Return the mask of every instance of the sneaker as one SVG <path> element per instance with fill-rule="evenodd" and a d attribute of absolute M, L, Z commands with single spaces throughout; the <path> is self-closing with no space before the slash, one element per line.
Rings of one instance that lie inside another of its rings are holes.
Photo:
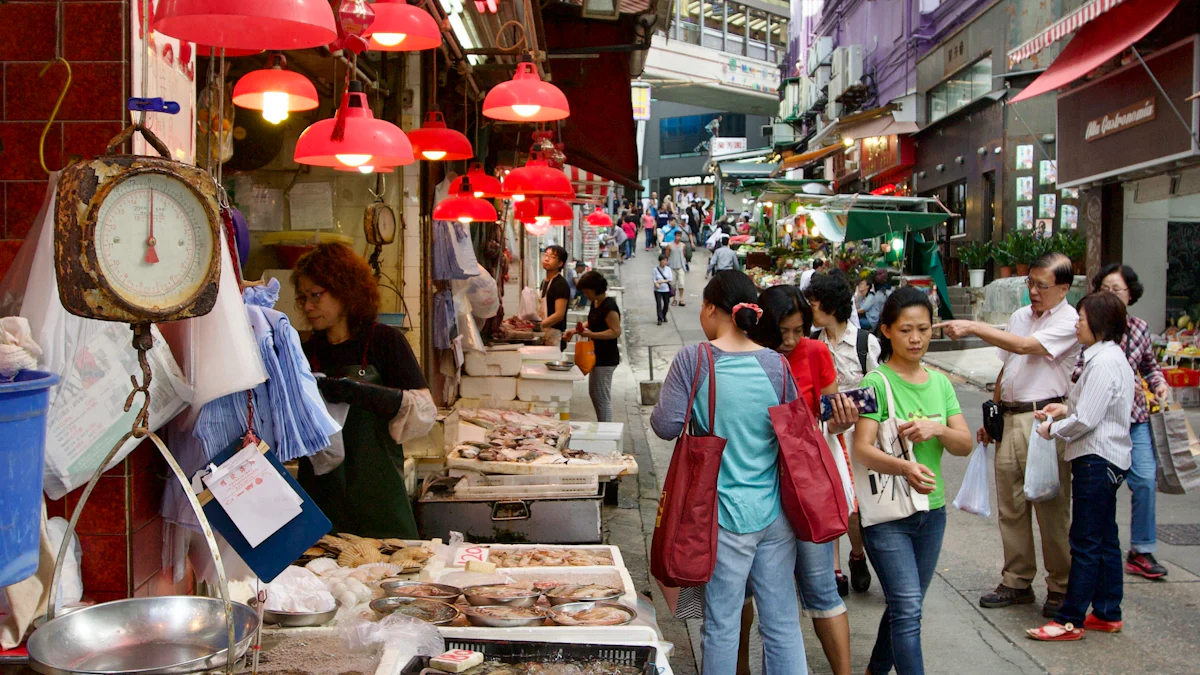
<path fill-rule="evenodd" d="M 1125 572 L 1143 577 L 1148 579 L 1155 580 L 1167 576 L 1168 572 L 1166 568 L 1157 562 L 1152 553 L 1141 553 L 1130 550 L 1125 563 Z"/>
<path fill-rule="evenodd" d="M 1098 618 L 1094 613 L 1089 615 L 1085 618 L 1084 625 L 1085 630 L 1112 633 L 1116 633 L 1121 632 L 1123 625 L 1123 621 L 1108 621 Z"/>
<path fill-rule="evenodd" d="M 838 593 L 840 597 L 846 597 L 849 593 L 849 582 L 846 576 L 840 571 L 835 571 L 835 576 Z"/>
<path fill-rule="evenodd" d="M 1049 591 L 1044 604 L 1042 613 L 1045 618 L 1055 618 L 1060 610 L 1065 599 L 1065 593 Z"/>
<path fill-rule="evenodd" d="M 855 592 L 864 593 L 869 589 L 872 580 L 865 554 L 856 558 L 852 553 L 849 559 L 849 565 L 851 586 Z"/>
<path fill-rule="evenodd" d="M 1014 589 L 1001 584 L 992 593 L 982 596 L 979 601 L 979 605 L 984 608 L 1001 608 L 1016 605 L 1031 604 L 1036 600 L 1035 595 L 1031 588 L 1021 589 Z"/>

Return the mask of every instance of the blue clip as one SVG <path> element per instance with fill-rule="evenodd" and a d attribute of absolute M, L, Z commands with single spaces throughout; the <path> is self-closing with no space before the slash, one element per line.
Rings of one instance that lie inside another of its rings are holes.
<path fill-rule="evenodd" d="M 133 97 L 128 99 L 127 106 L 128 110 L 133 111 L 160 112 L 173 115 L 179 113 L 181 109 L 180 105 L 176 102 L 170 101 L 164 101 L 161 97 L 157 98 L 145 98 Z"/>

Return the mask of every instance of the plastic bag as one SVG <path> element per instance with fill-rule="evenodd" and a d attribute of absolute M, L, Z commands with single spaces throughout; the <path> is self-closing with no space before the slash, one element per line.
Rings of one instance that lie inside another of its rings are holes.
<path fill-rule="evenodd" d="M 69 547 L 62 569 L 59 587 L 59 598 L 55 606 L 59 607 L 72 605 L 82 600 L 83 590 L 81 575 L 81 551 L 80 540 L 78 534 L 73 534 L 72 541 Z M 46 526 L 50 549 L 57 555 L 69 524 L 66 519 L 58 517 L 48 519 Z"/>
<path fill-rule="evenodd" d="M 825 435 L 826 441 L 835 462 L 842 485 L 844 495 L 846 499 L 849 513 L 854 513 L 857 509 L 856 497 L 846 451 L 843 447 L 838 435 L 831 434 L 826 430 Z M 849 436 L 849 431 L 844 435 Z"/>
<path fill-rule="evenodd" d="M 500 298 L 497 285 L 494 279 L 486 270 L 481 267 L 479 275 L 465 281 L 455 281 L 451 283 L 456 295 L 462 290 L 470 306 L 470 313 L 480 319 L 488 319 L 494 316 L 500 309 Z"/>
<path fill-rule="evenodd" d="M 326 583 L 306 568 L 295 566 L 289 566 L 268 584 L 265 609 L 272 611 L 287 612 L 322 612 L 332 610 L 336 605 L 334 597 L 327 588 Z"/>
<path fill-rule="evenodd" d="M 414 656 L 437 656 L 445 652 L 445 642 L 435 626 L 399 613 L 389 615 L 376 622 L 367 613 L 352 616 L 350 620 L 340 622 L 341 634 L 352 652 L 361 652 L 379 649 L 385 652 L 383 658 L 392 663 L 403 664 L 410 662 Z"/>
<path fill-rule="evenodd" d="M 518 317 L 531 321 L 540 321 L 541 317 L 538 310 L 540 302 L 540 297 L 537 291 L 529 287 L 525 287 L 521 292 L 518 313 Z"/>
<path fill-rule="evenodd" d="M 1060 489 L 1057 445 L 1056 441 L 1042 438 L 1037 431 L 1039 425 L 1036 420 L 1029 440 L 1024 485 L 1024 492 L 1027 500 L 1033 502 L 1043 502 L 1051 500 L 1058 496 Z"/>
<path fill-rule="evenodd" d="M 977 444 L 970 456 L 964 479 L 958 493 L 953 502 L 954 507 L 960 510 L 987 518 L 991 516 L 990 499 L 990 489 L 988 477 L 988 464 L 987 446 L 983 444 Z"/>

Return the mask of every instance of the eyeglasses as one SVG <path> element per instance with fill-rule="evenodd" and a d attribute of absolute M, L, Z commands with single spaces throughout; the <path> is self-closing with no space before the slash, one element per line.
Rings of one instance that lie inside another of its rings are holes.
<path fill-rule="evenodd" d="M 1126 287 L 1121 287 L 1101 286 L 1100 290 L 1116 294 L 1126 293 L 1130 290 Z"/>
<path fill-rule="evenodd" d="M 323 296 L 328 291 L 316 291 L 307 296 L 302 294 L 296 296 L 295 303 L 298 308 L 304 308 L 311 302 L 314 306 L 318 304 Z"/>
<path fill-rule="evenodd" d="M 1060 284 L 1055 284 L 1049 285 L 1037 282 L 1031 277 L 1026 277 L 1026 284 L 1029 290 L 1036 288 L 1040 291 L 1046 291 Z"/>

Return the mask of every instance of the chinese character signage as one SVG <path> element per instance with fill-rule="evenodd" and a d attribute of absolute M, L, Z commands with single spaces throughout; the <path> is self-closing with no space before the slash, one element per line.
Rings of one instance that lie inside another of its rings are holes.
<path fill-rule="evenodd" d="M 631 86 L 633 119 L 636 121 L 645 121 L 650 119 L 651 95 L 651 86 L 647 83 L 634 81 Z"/>

